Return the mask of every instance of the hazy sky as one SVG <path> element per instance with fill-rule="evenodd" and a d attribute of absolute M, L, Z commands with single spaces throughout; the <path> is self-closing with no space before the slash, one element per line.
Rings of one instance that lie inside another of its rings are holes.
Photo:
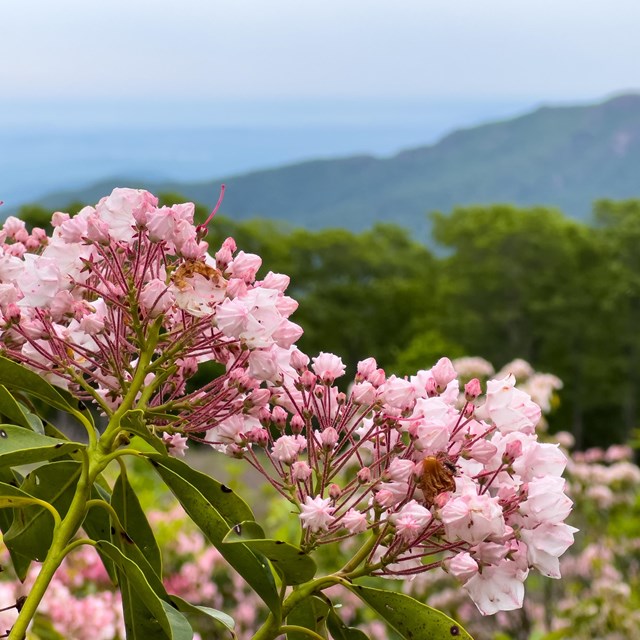
<path fill-rule="evenodd" d="M 465 99 L 510 98 L 541 100 L 593 99 L 624 90 L 640 88 L 640 2 L 634 0 L 374 0 L 13 0 L 0 0 L 0 94 L 4 99 L 101 97 L 117 100 L 128 97 L 154 96 L 167 100 L 227 98 L 289 98 L 342 97 L 391 99 L 445 97 Z"/>

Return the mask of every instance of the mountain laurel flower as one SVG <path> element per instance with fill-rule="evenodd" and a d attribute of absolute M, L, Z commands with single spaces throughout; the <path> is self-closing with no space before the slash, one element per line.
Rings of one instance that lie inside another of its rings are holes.
<path fill-rule="evenodd" d="M 141 306 L 147 312 L 151 318 L 155 318 L 165 313 L 172 307 L 175 302 L 175 298 L 166 285 L 165 282 L 156 278 L 149 281 L 143 288 L 140 293 L 139 300 Z"/>
<path fill-rule="evenodd" d="M 503 433 L 511 431 L 520 431 L 524 433 L 533 433 L 536 425 L 539 421 L 541 416 L 541 408 L 533 402 L 527 394 L 515 387 L 515 377 L 510 373 L 506 378 L 487 382 L 487 396 L 485 408 L 497 429 Z"/>
<path fill-rule="evenodd" d="M 403 539 L 408 542 L 415 540 L 421 534 L 432 519 L 432 514 L 425 506 L 421 505 L 414 500 L 411 500 L 400 509 L 389 517 L 389 521 L 395 526 L 396 532 Z"/>
<path fill-rule="evenodd" d="M 171 434 L 165 432 L 163 435 L 163 440 L 170 454 L 176 456 L 184 457 L 185 453 L 188 448 L 188 438 L 185 437 L 177 433 Z"/>
<path fill-rule="evenodd" d="M 368 525 L 366 516 L 362 513 L 352 508 L 347 511 L 341 519 L 340 523 L 350 534 L 355 535 L 366 530 Z"/>
<path fill-rule="evenodd" d="M 306 461 L 295 461 L 291 466 L 291 475 L 293 480 L 297 482 L 303 482 L 307 480 L 312 474 L 312 470 Z"/>
<path fill-rule="evenodd" d="M 467 552 L 459 552 L 444 563 L 443 568 L 452 575 L 462 582 L 465 582 L 478 573 L 479 567 L 477 561 Z"/>
<path fill-rule="evenodd" d="M 306 440 L 300 436 L 283 435 L 275 441 L 272 450 L 272 454 L 274 458 L 286 464 L 290 464 L 294 462 L 298 456 L 299 452 L 306 447 Z"/>
<path fill-rule="evenodd" d="M 450 359 L 445 357 L 439 359 L 435 366 L 431 369 L 431 373 L 436 383 L 437 387 L 440 392 L 446 389 L 447 385 L 457 377 L 457 374 Z"/>
<path fill-rule="evenodd" d="M 304 503 L 300 506 L 301 512 L 299 516 L 303 527 L 314 533 L 327 529 L 334 520 L 334 516 L 332 515 L 335 510 L 331 505 L 331 498 L 323 499 L 320 495 L 313 498 L 307 496 Z"/>
<path fill-rule="evenodd" d="M 324 384 L 332 384 L 334 380 L 344 374 L 346 369 L 340 357 L 330 353 L 319 352 L 321 353 L 312 359 L 312 367 L 314 372 Z"/>

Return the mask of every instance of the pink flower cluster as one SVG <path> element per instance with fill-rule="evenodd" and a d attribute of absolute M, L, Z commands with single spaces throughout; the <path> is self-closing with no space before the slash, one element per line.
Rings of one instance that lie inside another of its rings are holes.
<path fill-rule="evenodd" d="M 59 386 L 67 388 L 82 400 L 95 402 L 107 416 L 121 404 L 140 368 L 144 376 L 144 392 L 137 397 L 143 407 L 178 416 L 171 426 L 167 445 L 180 455 L 185 445 L 178 432 L 205 430 L 210 425 L 239 412 L 245 403 L 263 404 L 265 395 L 250 395 L 275 369 L 277 361 L 286 355 L 303 330 L 287 319 L 298 304 L 284 294 L 290 278 L 270 272 L 262 281 L 255 281 L 261 258 L 237 250 L 233 239 L 226 240 L 213 258 L 207 253 L 206 228 L 195 226 L 193 204 L 158 207 L 156 198 L 144 190 L 116 189 L 94 207 L 86 207 L 73 217 L 60 212 L 53 215 L 54 234 L 49 238 L 38 228 L 29 235 L 21 221 L 9 217 L 0 233 L 0 346 L 5 355 L 30 367 Z M 186 381 L 196 372 L 199 365 L 210 360 L 224 365 L 227 372 L 194 393 L 186 393 Z M 152 344 L 153 353 L 141 358 Z"/>
<path fill-rule="evenodd" d="M 183 455 L 187 437 L 203 441 L 230 456 L 247 459 L 299 511 L 306 549 L 367 532 L 375 539 L 367 560 L 370 573 L 391 577 L 410 576 L 441 565 L 458 578 L 484 614 L 521 607 L 524 580 L 532 567 L 551 577 L 559 577 L 558 558 L 572 542 L 574 529 L 563 523 L 571 508 L 561 475 L 567 459 L 556 445 L 539 443 L 534 430 L 542 412 L 510 374 L 488 382 L 483 402 L 478 378 L 468 381 L 462 394 L 452 362 L 443 357 L 433 368 L 405 379 L 386 374 L 371 357 L 359 363 L 356 377 L 347 393 L 335 385 L 346 369 L 339 356 L 323 352 L 311 360 L 294 346 L 302 330 L 288 319 L 298 304 L 285 294 L 290 278 L 272 273 L 257 281 L 260 257 L 237 250 L 234 240 L 227 239 L 212 258 L 207 252 L 206 228 L 194 225 L 192 204 L 158 207 L 156 198 L 144 190 L 116 189 L 110 196 L 72 216 L 54 213 L 52 238 L 36 230 L 29 234 L 13 218 L 1 233 L 0 258 L 0 345 L 5 355 L 27 365 L 110 415 L 124 401 L 145 411 L 147 423 L 162 434 L 169 451 Z M 185 384 L 203 362 L 222 363 L 225 373 L 192 392 Z"/>
<path fill-rule="evenodd" d="M 348 393 L 341 392 L 334 381 L 345 373 L 344 365 L 336 355 L 322 353 L 311 361 L 298 351 L 282 366 L 278 384 L 271 388 L 271 408 L 262 407 L 257 416 L 233 416 L 207 431 L 207 441 L 220 450 L 249 461 L 284 496 L 298 506 L 307 548 L 371 531 L 378 539 L 368 558 L 374 574 L 392 577 L 411 576 L 440 565 L 460 580 L 480 610 L 486 614 L 522 607 L 523 583 L 531 567 L 550 577 L 560 578 L 558 557 L 572 544 L 575 529 L 563 523 L 573 506 L 561 477 L 567 459 L 557 445 L 538 442 L 535 429 L 542 412 L 526 393 L 516 388 L 514 376 L 488 382 L 485 400 L 480 402 L 480 383 L 475 379 L 467 383 L 462 405 L 456 373 L 450 361 L 444 357 L 433 368 L 406 379 L 386 375 L 371 358 L 362 362 Z"/>

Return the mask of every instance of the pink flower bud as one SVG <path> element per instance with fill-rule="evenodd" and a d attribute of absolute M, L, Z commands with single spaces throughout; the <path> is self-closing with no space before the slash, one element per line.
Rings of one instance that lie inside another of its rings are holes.
<path fill-rule="evenodd" d="M 339 439 L 339 435 L 335 428 L 331 427 L 327 427 L 320 435 L 320 439 L 323 447 L 326 451 L 332 451 L 336 445 Z"/>
<path fill-rule="evenodd" d="M 289 285 L 290 281 L 290 277 L 284 274 L 274 273 L 269 271 L 261 283 L 263 288 L 274 289 L 283 292 L 286 290 Z"/>
<path fill-rule="evenodd" d="M 299 414 L 295 414 L 290 421 L 290 425 L 291 429 L 294 434 L 299 434 L 303 431 L 305 426 L 305 422 L 303 418 Z"/>
<path fill-rule="evenodd" d="M 291 472 L 292 478 L 295 482 L 305 481 L 312 475 L 312 471 L 307 462 L 303 461 L 297 461 L 292 464 L 291 468 Z"/>
<path fill-rule="evenodd" d="M 299 375 L 302 375 L 306 370 L 310 361 L 308 356 L 296 348 L 292 351 L 290 359 L 290 364 Z"/>
<path fill-rule="evenodd" d="M 279 406 L 275 406 L 271 411 L 272 417 L 273 422 L 278 429 L 283 430 L 286 424 L 287 412 L 283 408 Z"/>
<path fill-rule="evenodd" d="M 368 376 L 368 381 L 376 388 L 382 385 L 386 380 L 386 375 L 383 369 L 379 368 L 373 372 Z"/>
<path fill-rule="evenodd" d="M 269 441 L 269 434 L 267 430 L 262 428 L 254 428 L 245 434 L 247 442 L 253 443 L 261 447 L 266 447 Z"/>
<path fill-rule="evenodd" d="M 333 483 L 329 486 L 329 494 L 330 498 L 334 501 L 338 499 L 343 491 L 341 489 L 337 484 Z"/>
<path fill-rule="evenodd" d="M 468 402 L 475 400 L 482 392 L 480 382 L 477 378 L 474 378 L 465 385 L 465 397 Z"/>
<path fill-rule="evenodd" d="M 361 484 L 368 484 L 371 480 L 371 472 L 369 467 L 363 467 L 358 471 L 357 476 L 358 482 Z"/>
<path fill-rule="evenodd" d="M 255 281 L 255 276 L 262 263 L 262 259 L 258 256 L 254 254 L 246 253 L 244 251 L 240 251 L 233 260 L 229 270 L 232 276 L 232 277 L 241 279 L 248 283 Z"/>
<path fill-rule="evenodd" d="M 371 404 L 375 401 L 377 393 L 375 388 L 369 381 L 365 381 L 354 384 L 351 390 L 351 398 L 354 403 L 361 405 L 367 405 Z"/>
<path fill-rule="evenodd" d="M 457 375 L 452 363 L 448 358 L 444 357 L 444 358 L 439 359 L 435 366 L 430 370 L 436 382 L 437 387 L 440 392 L 444 391 L 448 384 L 455 379 Z"/>
<path fill-rule="evenodd" d="M 246 406 L 251 407 L 262 407 L 268 403 L 270 399 L 271 394 L 268 389 L 261 388 L 254 390 L 249 394 L 245 400 Z"/>
<path fill-rule="evenodd" d="M 245 454 L 245 449 L 242 447 L 234 443 L 227 445 L 226 453 L 232 457 L 237 458 L 235 459 L 240 459 L 244 458 Z"/>
<path fill-rule="evenodd" d="M 272 419 L 270 410 L 266 407 L 261 407 L 258 413 L 258 419 L 263 427 L 268 427 L 272 424 Z"/>
<path fill-rule="evenodd" d="M 108 245 L 110 241 L 109 228 L 107 224 L 96 215 L 87 218 L 87 238 L 92 242 L 104 245 Z"/>
<path fill-rule="evenodd" d="M 357 381 L 363 381 L 368 379 L 370 375 L 377 371 L 377 361 L 371 357 L 358 362 L 357 369 L 357 375 L 356 377 Z"/>
<path fill-rule="evenodd" d="M 20 322 L 21 312 L 20 307 L 15 303 L 12 302 L 7 305 L 4 314 L 6 323 Z"/>
<path fill-rule="evenodd" d="M 300 375 L 300 382 L 303 388 L 309 391 L 313 389 L 317 380 L 317 378 L 311 371 L 307 370 Z"/>
<path fill-rule="evenodd" d="M 227 248 L 223 246 L 222 248 L 218 250 L 215 254 L 216 267 L 222 272 L 224 272 L 227 270 L 228 266 L 232 259 L 232 252 Z"/>
<path fill-rule="evenodd" d="M 521 456 L 523 451 L 522 444 L 521 440 L 512 440 L 507 443 L 503 456 L 503 462 L 506 464 L 512 464 L 517 458 Z"/>

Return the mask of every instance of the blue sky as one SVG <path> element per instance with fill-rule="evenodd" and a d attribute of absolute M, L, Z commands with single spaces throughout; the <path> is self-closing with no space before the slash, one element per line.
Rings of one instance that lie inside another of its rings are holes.
<path fill-rule="evenodd" d="M 161 176 L 176 179 L 202 179 L 312 158 L 360 153 L 387 154 L 433 142 L 453 129 L 521 114 L 541 104 L 594 102 L 624 91 L 640 90 L 640 38 L 636 37 L 640 16 L 639 0 L 312 0 L 0 0 L 0 193 L 5 202 L 29 201 L 44 193 L 84 185 L 111 176 Z"/>
<path fill-rule="evenodd" d="M 210 0 L 111 0 L 100 2 L 81 0 L 4 0 L 0 5 L 0 86 L 5 100 L 97 98 L 116 101 L 142 97 L 171 101 L 275 99 L 448 99 L 558 101 L 593 99 L 639 86 L 640 40 L 636 34 L 640 18 L 640 3 L 635 0 L 404 0 L 321 0 Z"/>

